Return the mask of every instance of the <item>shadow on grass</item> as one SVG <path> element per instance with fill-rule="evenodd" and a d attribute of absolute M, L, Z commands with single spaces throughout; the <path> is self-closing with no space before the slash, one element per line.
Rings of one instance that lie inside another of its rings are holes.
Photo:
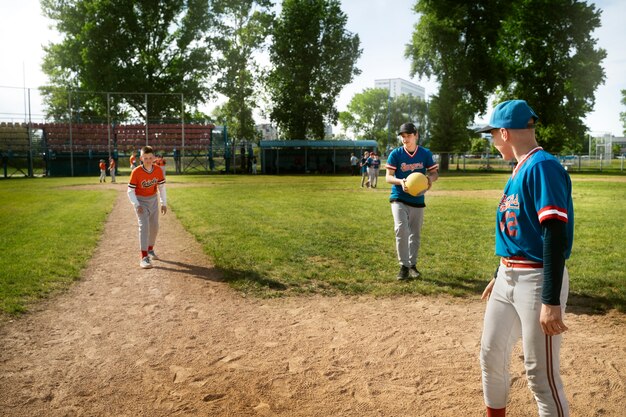
<path fill-rule="evenodd" d="M 584 314 L 603 315 L 614 309 L 622 313 L 626 313 L 626 303 L 621 297 L 608 297 L 604 296 L 570 293 L 568 297 L 567 308 L 567 312 L 573 314 Z M 448 281 L 436 276 L 431 278 L 427 274 L 420 279 L 439 287 L 447 287 L 458 292 L 455 296 L 463 297 L 476 295 L 480 296 L 487 285 L 487 281 L 480 279 L 470 279 L 462 277 L 456 277 Z"/>
<path fill-rule="evenodd" d="M 236 269 L 228 269 L 218 268 L 223 277 L 222 281 L 238 286 L 243 285 L 247 287 L 250 286 L 257 290 L 262 291 L 272 290 L 273 291 L 282 292 L 287 290 L 288 286 L 278 281 L 263 276 L 256 271 Z"/>

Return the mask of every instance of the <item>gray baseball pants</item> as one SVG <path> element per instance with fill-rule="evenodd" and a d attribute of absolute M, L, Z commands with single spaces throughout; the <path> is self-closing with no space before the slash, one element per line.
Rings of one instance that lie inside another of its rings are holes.
<path fill-rule="evenodd" d="M 418 258 L 421 236 L 421 230 L 424 218 L 424 207 L 413 207 L 400 202 L 391 202 L 391 208 L 394 220 L 394 227 L 396 239 L 396 247 L 399 264 L 403 266 L 410 267 L 416 265 Z"/>
<path fill-rule="evenodd" d="M 143 213 L 136 212 L 138 220 L 138 225 L 140 248 L 141 251 L 147 251 L 149 246 L 154 246 L 159 228 L 159 206 L 158 193 L 153 196 L 149 197 L 136 196 L 141 207 L 143 207 Z"/>

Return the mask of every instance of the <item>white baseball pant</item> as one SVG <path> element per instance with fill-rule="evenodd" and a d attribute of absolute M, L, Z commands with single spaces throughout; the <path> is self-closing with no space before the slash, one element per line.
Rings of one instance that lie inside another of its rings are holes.
<path fill-rule="evenodd" d="M 541 298 L 543 278 L 543 268 L 524 268 L 508 267 L 501 264 L 498 273 L 495 284 L 487 304 L 484 320 L 480 357 L 485 405 L 497 409 L 506 408 L 510 384 L 509 365 L 513 347 L 521 336 L 524 355 L 524 363 L 529 387 L 533 393 L 538 406 L 539 416 L 569 417 L 569 409 L 559 371 L 560 362 L 559 357 L 562 335 L 548 336 L 543 333 L 539 320 L 542 303 Z M 560 298 L 561 308 L 564 315 L 569 289 L 569 275 L 565 267 Z"/>

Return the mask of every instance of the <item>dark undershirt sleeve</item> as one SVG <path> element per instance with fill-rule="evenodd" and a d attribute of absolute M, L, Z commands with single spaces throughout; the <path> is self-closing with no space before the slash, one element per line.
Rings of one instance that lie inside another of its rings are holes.
<path fill-rule="evenodd" d="M 543 244 L 543 255 L 544 277 L 542 292 L 542 303 L 548 305 L 560 305 L 560 294 L 562 286 L 563 274 L 565 264 L 566 238 L 566 223 L 556 219 L 550 219 L 542 222 Z"/>

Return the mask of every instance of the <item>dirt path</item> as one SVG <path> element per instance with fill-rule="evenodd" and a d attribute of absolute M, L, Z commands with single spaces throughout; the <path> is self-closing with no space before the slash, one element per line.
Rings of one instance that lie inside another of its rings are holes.
<path fill-rule="evenodd" d="M 65 293 L 41 305 L 35 313 L 0 325 L 0 415 L 5 416 L 304 416 L 481 416 L 483 408 L 478 355 L 483 305 L 480 301 L 420 297 L 375 299 L 370 297 L 298 298 L 271 300 L 247 299 L 227 288 L 193 238 L 182 227 L 171 212 L 163 218 L 157 251 L 163 259 L 151 270 L 139 270 L 134 215 L 124 193 L 120 192 L 100 245 L 84 273 L 84 279 Z M 572 416 L 623 416 L 626 402 L 626 316 L 613 313 L 603 316 L 569 315 L 565 318 L 570 328 L 564 341 L 562 365 Z M 524 380 L 519 347 L 512 360 L 513 377 L 509 417 L 536 415 L 535 406 Z"/>

